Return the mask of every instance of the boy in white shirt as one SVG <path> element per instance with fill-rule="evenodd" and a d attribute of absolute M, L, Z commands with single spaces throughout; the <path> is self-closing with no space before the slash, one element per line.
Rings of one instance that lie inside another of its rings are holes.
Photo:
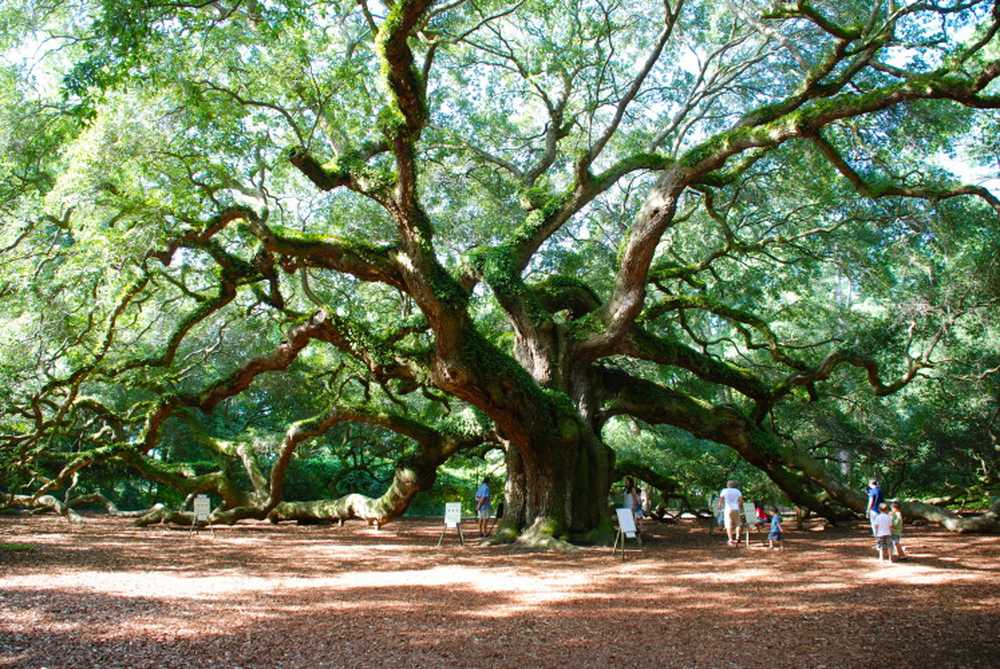
<path fill-rule="evenodd" d="M 879 505 L 877 514 L 874 518 L 873 523 L 879 555 L 879 562 L 886 561 L 892 562 L 892 518 L 888 512 L 889 510 L 888 505 L 884 502 Z"/>

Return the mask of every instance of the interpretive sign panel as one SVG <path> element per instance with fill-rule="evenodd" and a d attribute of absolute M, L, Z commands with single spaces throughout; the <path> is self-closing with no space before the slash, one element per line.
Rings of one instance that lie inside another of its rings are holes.
<path fill-rule="evenodd" d="M 616 511 L 620 528 L 627 538 L 635 538 L 636 532 L 636 528 L 632 510 L 628 508 L 618 508 Z"/>
<path fill-rule="evenodd" d="M 757 522 L 756 513 L 756 506 L 751 502 L 743 503 L 743 512 L 746 524 L 749 526 L 753 526 Z"/>
<path fill-rule="evenodd" d="M 211 509 L 210 500 L 207 495 L 199 495 L 194 498 L 193 507 L 196 521 L 203 521 L 208 519 Z"/>
<path fill-rule="evenodd" d="M 445 504 L 445 523 L 446 527 L 451 528 L 458 527 L 461 521 L 462 507 L 460 502 L 453 502 Z"/>

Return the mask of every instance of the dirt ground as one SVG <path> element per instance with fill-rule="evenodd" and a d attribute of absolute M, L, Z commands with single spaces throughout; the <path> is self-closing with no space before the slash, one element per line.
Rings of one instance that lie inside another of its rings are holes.
<path fill-rule="evenodd" d="M 999 667 L 1000 659 L 1000 537 L 958 536 L 933 528 L 906 528 L 910 560 L 882 566 L 875 561 L 870 535 L 864 527 L 790 532 L 786 551 L 767 551 L 756 534 L 753 546 L 734 548 L 699 526 L 646 524 L 647 541 L 624 562 L 608 549 L 583 549 L 566 555 L 475 545 L 460 546 L 452 536 L 440 550 L 434 547 L 441 521 L 402 521 L 378 531 L 354 522 L 342 528 L 248 523 L 190 536 L 182 530 L 132 527 L 124 520 L 95 517 L 75 527 L 56 517 L 0 516 L 0 630 L 0 667 L 506 667 Z M 9 544 L 28 544 L 30 550 L 13 550 Z"/>

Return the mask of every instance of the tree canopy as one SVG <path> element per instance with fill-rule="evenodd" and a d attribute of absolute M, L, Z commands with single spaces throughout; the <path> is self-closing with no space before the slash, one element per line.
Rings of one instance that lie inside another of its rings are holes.
<path fill-rule="evenodd" d="M 211 520 L 363 518 L 381 525 L 402 513 L 447 462 L 503 450 L 507 472 L 504 538 L 597 541 L 609 534 L 609 488 L 623 471 L 645 472 L 692 495 L 699 453 L 730 453 L 795 503 L 837 520 L 864 509 L 860 478 L 885 475 L 904 493 L 984 502 L 997 493 L 1000 344 L 1000 201 L 994 193 L 1000 156 L 1000 3 L 985 0 L 732 2 L 612 0 L 298 1 L 16 0 L 0 8 L 0 389 L 0 459 L 9 492 L 33 501 L 128 473 L 187 495 L 211 490 L 222 501 Z M 393 473 L 316 499 L 286 499 L 289 468 L 319 443 L 358 471 L 376 460 Z M 916 501 L 906 510 L 956 529 L 996 529 L 996 509 L 972 519 Z M 174 503 L 147 518 L 185 518 Z"/>

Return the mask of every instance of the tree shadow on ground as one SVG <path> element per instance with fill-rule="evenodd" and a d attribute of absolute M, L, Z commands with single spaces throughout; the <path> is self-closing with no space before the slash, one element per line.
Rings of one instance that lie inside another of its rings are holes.
<path fill-rule="evenodd" d="M 221 666 L 286 667 L 459 666 L 463 667 L 610 666 L 754 667 L 867 666 L 875 659 L 888 666 L 998 666 L 1000 656 L 994 640 L 999 633 L 1000 575 L 995 559 L 1000 538 L 968 541 L 937 531 L 912 537 L 913 562 L 882 566 L 873 561 L 869 534 L 859 531 L 820 535 L 791 531 L 788 551 L 730 548 L 721 539 L 681 527 L 651 528 L 647 543 L 623 562 L 607 549 L 585 549 L 567 554 L 517 552 L 500 546 L 434 547 L 439 526 L 417 522 L 379 533 L 379 542 L 357 527 L 336 535 L 313 528 L 256 528 L 189 540 L 172 532 L 150 532 L 112 523 L 62 534 L 43 522 L 34 533 L 0 523 L 0 539 L 34 543 L 33 560 L 6 561 L 0 583 L 0 667 Z"/>
<path fill-rule="evenodd" d="M 744 594 L 702 586 L 673 587 L 663 592 L 624 591 L 601 594 L 586 586 L 562 592 L 554 599 L 536 599 L 537 593 L 515 594 L 462 585 L 408 585 L 364 586 L 297 592 L 278 592 L 239 602 L 239 615 L 220 618 L 236 602 L 193 600 L 177 602 L 168 609 L 141 599 L 144 610 L 136 612 L 136 597 L 100 597 L 94 609 L 119 613 L 96 619 L 52 605 L 43 611 L 76 621 L 62 630 L 28 630 L 2 637 L 0 666 L 85 666 L 176 667 L 208 665 L 269 667 L 331 666 L 554 666 L 568 662 L 580 667 L 659 666 L 860 666 L 868 664 L 874 652 L 886 666 L 994 666 L 1000 655 L 992 641 L 999 625 L 991 611 L 944 608 L 932 612 L 909 605 L 919 598 L 919 588 L 908 587 L 858 600 L 847 593 L 797 592 L 792 606 L 790 592 L 778 583 L 755 594 L 751 607 Z M 948 599 L 968 597 L 967 586 L 949 586 L 937 592 Z M 48 593 L 57 603 L 81 595 L 77 592 L 53 591 Z M 894 644 L 885 644 L 886 631 L 891 631 Z M 876 626 L 880 612 L 892 613 Z"/>

